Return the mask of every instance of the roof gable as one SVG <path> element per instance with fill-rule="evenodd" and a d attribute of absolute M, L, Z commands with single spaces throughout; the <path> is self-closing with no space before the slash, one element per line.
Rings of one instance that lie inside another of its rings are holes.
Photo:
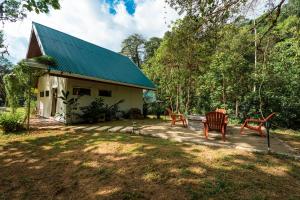
<path fill-rule="evenodd" d="M 155 89 L 154 85 L 132 61 L 127 57 L 117 53 L 82 40 L 64 33 L 37 23 L 33 23 L 33 28 L 36 35 L 41 46 L 42 52 L 54 58 L 57 62 L 58 66 L 49 68 L 52 70 L 87 77 L 104 81 L 116 83 L 150 89 Z"/>

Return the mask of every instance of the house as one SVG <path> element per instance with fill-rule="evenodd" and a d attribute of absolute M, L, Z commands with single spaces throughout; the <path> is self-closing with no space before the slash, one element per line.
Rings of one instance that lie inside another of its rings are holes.
<path fill-rule="evenodd" d="M 107 49 L 98 46 L 72 36 L 37 23 L 33 23 L 30 41 L 26 58 L 31 58 L 43 55 L 47 55 L 52 57 L 58 62 L 57 66 L 48 66 L 44 75 L 39 77 L 37 85 L 38 94 L 37 101 L 37 109 L 40 116 L 47 118 L 53 118 L 67 122 L 59 116 L 66 115 L 66 106 L 58 96 L 62 96 L 62 91 L 69 91 L 72 97 L 76 97 L 82 95 L 79 100 L 79 107 L 88 105 L 98 97 L 102 97 L 107 104 L 112 104 L 123 99 L 124 101 L 120 106 L 120 110 L 127 111 L 132 108 L 138 108 L 142 111 L 143 101 L 143 90 L 155 90 L 155 86 L 131 60 L 127 57 Z"/>

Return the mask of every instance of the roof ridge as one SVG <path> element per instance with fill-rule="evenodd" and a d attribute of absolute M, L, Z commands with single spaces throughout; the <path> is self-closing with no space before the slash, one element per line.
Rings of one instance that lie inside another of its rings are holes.
<path fill-rule="evenodd" d="M 102 47 L 93 43 L 80 38 L 74 36 L 69 34 L 56 29 L 42 24 L 38 23 L 34 21 L 32 21 L 32 24 L 35 25 L 35 24 L 45 27 L 49 29 L 51 29 L 58 32 L 68 36 L 82 41 L 91 45 L 95 46 L 95 47 L 103 49 L 109 51 L 118 55 L 126 58 L 130 60 L 130 58 L 120 53 L 114 51 L 107 48 Z"/>

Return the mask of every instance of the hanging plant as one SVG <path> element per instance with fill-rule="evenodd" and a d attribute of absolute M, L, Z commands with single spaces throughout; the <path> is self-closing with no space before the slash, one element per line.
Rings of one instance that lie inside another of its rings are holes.
<path fill-rule="evenodd" d="M 49 56 L 45 55 L 42 56 L 33 58 L 34 61 L 40 64 L 43 64 L 49 66 L 56 66 L 58 65 L 55 59 Z"/>

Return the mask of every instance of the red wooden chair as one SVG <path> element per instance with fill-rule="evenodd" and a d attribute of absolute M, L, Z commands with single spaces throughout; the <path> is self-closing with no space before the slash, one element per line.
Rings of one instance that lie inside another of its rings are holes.
<path fill-rule="evenodd" d="M 166 109 L 172 121 L 171 124 L 171 126 L 176 124 L 176 122 L 182 122 L 184 127 L 187 127 L 187 123 L 186 119 L 183 114 L 177 114 L 173 113 L 171 109 L 168 108 Z"/>
<path fill-rule="evenodd" d="M 222 108 L 218 108 L 214 111 L 218 112 L 222 112 L 220 113 L 226 114 L 226 110 Z"/>
<path fill-rule="evenodd" d="M 208 138 L 208 131 L 213 130 L 221 132 L 223 141 L 225 141 L 226 128 L 227 126 L 226 120 L 226 116 L 224 113 L 218 112 L 210 112 L 206 114 L 206 119 L 207 120 L 203 121 L 204 125 L 204 133 L 206 138 Z"/>
<path fill-rule="evenodd" d="M 265 137 L 265 135 L 262 130 L 262 128 L 267 121 L 271 119 L 271 118 L 275 116 L 275 113 L 270 114 L 267 118 L 258 119 L 250 118 L 246 119 L 244 123 L 241 128 L 240 133 L 241 134 L 243 134 L 243 131 L 245 127 L 249 129 L 253 130 L 257 132 L 263 137 Z M 251 122 L 259 125 L 254 126 L 256 125 L 249 125 L 249 123 L 252 123 Z"/>
<path fill-rule="evenodd" d="M 229 121 L 227 113 L 225 109 L 221 108 L 217 108 L 216 111 L 217 112 L 218 112 L 222 113 L 226 115 L 225 119 L 225 123 L 228 124 L 228 120 Z"/>

